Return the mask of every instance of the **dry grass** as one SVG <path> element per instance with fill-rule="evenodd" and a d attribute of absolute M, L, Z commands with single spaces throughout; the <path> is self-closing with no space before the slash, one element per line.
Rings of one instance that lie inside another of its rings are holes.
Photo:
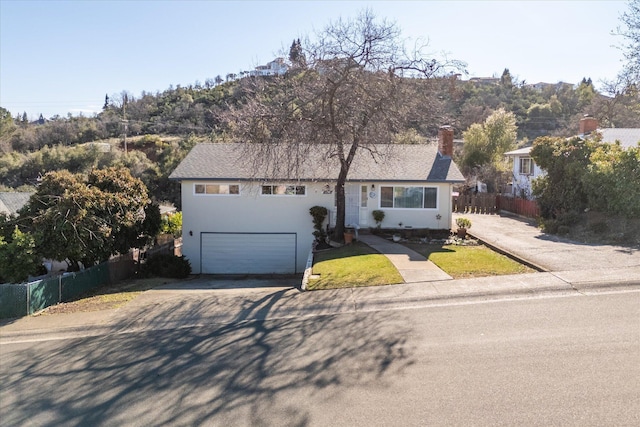
<path fill-rule="evenodd" d="M 36 315 L 44 315 L 65 313 L 88 312 L 114 309 L 123 306 L 134 299 L 143 292 L 158 286 L 176 281 L 178 279 L 154 278 L 149 278 L 145 279 L 139 279 L 122 282 L 117 285 L 102 288 L 95 291 L 74 301 L 61 303 L 47 308 Z"/>

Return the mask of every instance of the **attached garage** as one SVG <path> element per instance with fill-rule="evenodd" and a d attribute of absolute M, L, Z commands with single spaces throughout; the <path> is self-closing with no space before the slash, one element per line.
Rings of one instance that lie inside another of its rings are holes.
<path fill-rule="evenodd" d="M 202 232 L 201 237 L 201 273 L 206 274 L 291 274 L 296 273 L 296 263 L 297 233 L 232 233 Z"/>

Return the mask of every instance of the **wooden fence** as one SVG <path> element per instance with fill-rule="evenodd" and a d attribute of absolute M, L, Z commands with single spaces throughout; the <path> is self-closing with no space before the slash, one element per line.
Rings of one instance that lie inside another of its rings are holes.
<path fill-rule="evenodd" d="M 496 204 L 498 209 L 507 211 L 530 218 L 538 218 L 540 215 L 540 208 L 535 200 L 532 200 L 496 195 Z"/>
<path fill-rule="evenodd" d="M 452 204 L 452 212 L 472 214 L 470 213 L 485 214 L 494 214 L 499 212 L 496 205 L 496 195 L 488 193 L 478 193 L 476 194 L 468 194 L 470 195 L 461 194 L 457 197 L 453 197 Z"/>
<path fill-rule="evenodd" d="M 457 213 L 478 214 L 496 214 L 503 210 L 519 215 L 531 218 L 536 218 L 540 216 L 540 210 L 538 205 L 535 200 L 530 200 L 504 196 L 488 193 L 480 193 L 467 195 L 462 194 L 452 199 L 452 211 Z"/>

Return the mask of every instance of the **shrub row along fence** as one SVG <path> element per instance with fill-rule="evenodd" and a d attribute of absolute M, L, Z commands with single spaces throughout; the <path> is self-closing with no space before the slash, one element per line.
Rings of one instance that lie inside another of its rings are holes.
<path fill-rule="evenodd" d="M 452 199 L 452 211 L 457 213 L 496 214 L 502 210 L 527 217 L 532 218 L 536 218 L 540 216 L 540 210 L 536 201 L 487 193 L 480 193 L 467 195 L 462 194 Z"/>
<path fill-rule="evenodd" d="M 20 317 L 32 314 L 54 304 L 73 300 L 78 297 L 102 286 L 108 285 L 133 276 L 137 269 L 137 254 L 129 253 L 106 262 L 79 272 L 67 273 L 58 276 L 48 277 L 28 283 L 18 284 L 0 284 L 0 318 L 7 318 Z"/>

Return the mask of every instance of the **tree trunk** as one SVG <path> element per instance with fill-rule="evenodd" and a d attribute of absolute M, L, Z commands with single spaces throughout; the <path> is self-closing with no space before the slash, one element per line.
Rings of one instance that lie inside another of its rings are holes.
<path fill-rule="evenodd" d="M 344 237 L 345 223 L 345 210 L 346 206 L 345 197 L 345 186 L 349 170 L 359 146 L 358 139 L 352 142 L 347 155 L 341 162 L 341 169 L 336 184 L 336 223 L 333 236 L 333 240 L 339 242 L 343 241 Z"/>
<path fill-rule="evenodd" d="M 345 223 L 345 193 L 346 171 L 344 171 L 342 167 L 336 185 L 336 222 L 333 236 L 332 240 L 339 242 L 343 241 L 344 237 Z"/>

